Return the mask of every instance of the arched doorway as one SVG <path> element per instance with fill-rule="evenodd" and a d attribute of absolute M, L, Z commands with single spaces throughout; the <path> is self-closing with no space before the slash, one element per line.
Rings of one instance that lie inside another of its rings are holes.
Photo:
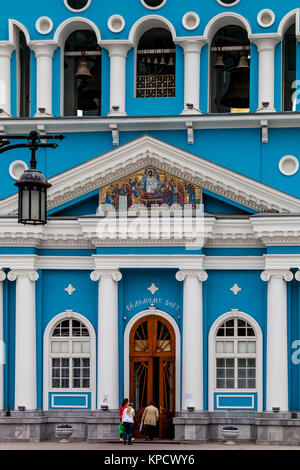
<path fill-rule="evenodd" d="M 174 437 L 174 433 L 172 419 L 175 413 L 175 333 L 173 328 L 167 320 L 157 315 L 150 315 L 143 317 L 135 323 L 131 331 L 130 336 L 130 399 L 134 404 L 136 412 L 136 420 L 134 433 L 136 437 L 142 437 L 139 431 L 142 414 L 146 406 L 152 401 L 154 401 L 159 410 L 159 414 L 160 418 L 158 423 L 156 435 L 160 438 L 170 439 Z"/>

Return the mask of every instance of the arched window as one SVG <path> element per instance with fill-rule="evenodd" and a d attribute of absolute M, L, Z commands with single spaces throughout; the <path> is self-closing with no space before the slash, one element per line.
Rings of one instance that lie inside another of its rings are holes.
<path fill-rule="evenodd" d="M 285 32 L 282 44 L 282 83 L 283 107 L 283 111 L 296 111 L 296 105 L 293 94 L 294 94 L 296 88 L 294 83 L 296 80 L 296 42 L 297 44 L 295 29 L 295 22 Z"/>
<path fill-rule="evenodd" d="M 215 336 L 215 391 L 223 390 L 228 391 L 228 389 L 241 391 L 250 390 L 252 391 L 257 389 L 257 340 L 254 329 L 246 320 L 238 318 L 231 318 L 222 323 L 217 330 Z"/>
<path fill-rule="evenodd" d="M 69 35 L 65 43 L 64 54 L 64 116 L 99 116 L 101 113 L 101 49 L 98 45 L 96 36 L 94 32 L 90 30 L 78 30 Z"/>
<path fill-rule="evenodd" d="M 212 113 L 249 112 L 250 82 L 250 45 L 247 33 L 242 27 L 234 25 L 221 28 L 215 35 L 211 43 L 210 64 L 210 110 Z"/>
<path fill-rule="evenodd" d="M 64 390 L 87 390 L 91 389 L 91 340 L 88 329 L 83 323 L 78 320 L 72 319 L 64 319 L 55 325 L 50 336 L 50 346 L 49 350 L 50 354 L 49 358 L 50 362 L 49 366 L 50 372 L 50 389 L 59 391 Z"/>
<path fill-rule="evenodd" d="M 17 53 L 17 94 L 17 115 L 20 117 L 30 117 L 30 48 L 28 47 L 24 33 L 20 29 L 18 32 L 18 37 L 19 47 Z"/>
<path fill-rule="evenodd" d="M 171 97 L 175 97 L 175 58 L 176 60 L 175 47 L 171 34 L 168 30 L 161 28 L 152 28 L 142 35 L 139 41 L 137 51 L 137 66 L 136 89 L 136 98 L 148 98 Z"/>

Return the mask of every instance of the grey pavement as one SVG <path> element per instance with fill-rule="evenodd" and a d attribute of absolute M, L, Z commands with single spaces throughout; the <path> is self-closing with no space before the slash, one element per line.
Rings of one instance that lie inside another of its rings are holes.
<path fill-rule="evenodd" d="M 158 440 L 150 443 L 146 442 L 133 443 L 133 445 L 129 446 L 122 443 L 109 443 L 88 443 L 84 441 L 78 441 L 66 443 L 61 443 L 57 441 L 45 441 L 43 442 L 0 442 L 0 450 L 43 450 L 47 451 L 52 450 L 98 450 L 109 451 L 119 450 L 126 452 L 130 452 L 136 450 L 146 450 L 152 452 L 173 450 L 179 453 L 186 451 L 202 451 L 237 450 L 237 451 L 244 450 L 300 450 L 300 446 L 259 445 L 247 443 L 231 445 L 227 445 L 223 443 L 206 443 L 202 444 L 176 443 L 160 443 Z"/>

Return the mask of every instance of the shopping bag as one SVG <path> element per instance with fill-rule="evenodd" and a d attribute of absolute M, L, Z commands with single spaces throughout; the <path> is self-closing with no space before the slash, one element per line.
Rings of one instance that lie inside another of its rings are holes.
<path fill-rule="evenodd" d="M 145 434 L 145 429 L 142 421 L 141 421 L 139 430 L 142 435 Z"/>

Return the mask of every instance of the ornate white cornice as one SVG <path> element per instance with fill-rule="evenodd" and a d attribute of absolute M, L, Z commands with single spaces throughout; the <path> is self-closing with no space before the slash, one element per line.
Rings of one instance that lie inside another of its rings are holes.
<path fill-rule="evenodd" d="M 278 245 L 299 245 L 300 239 L 300 216 L 296 215 L 280 216 L 264 216 L 254 216 L 249 219 L 257 239 L 260 239 L 265 246 Z"/>

